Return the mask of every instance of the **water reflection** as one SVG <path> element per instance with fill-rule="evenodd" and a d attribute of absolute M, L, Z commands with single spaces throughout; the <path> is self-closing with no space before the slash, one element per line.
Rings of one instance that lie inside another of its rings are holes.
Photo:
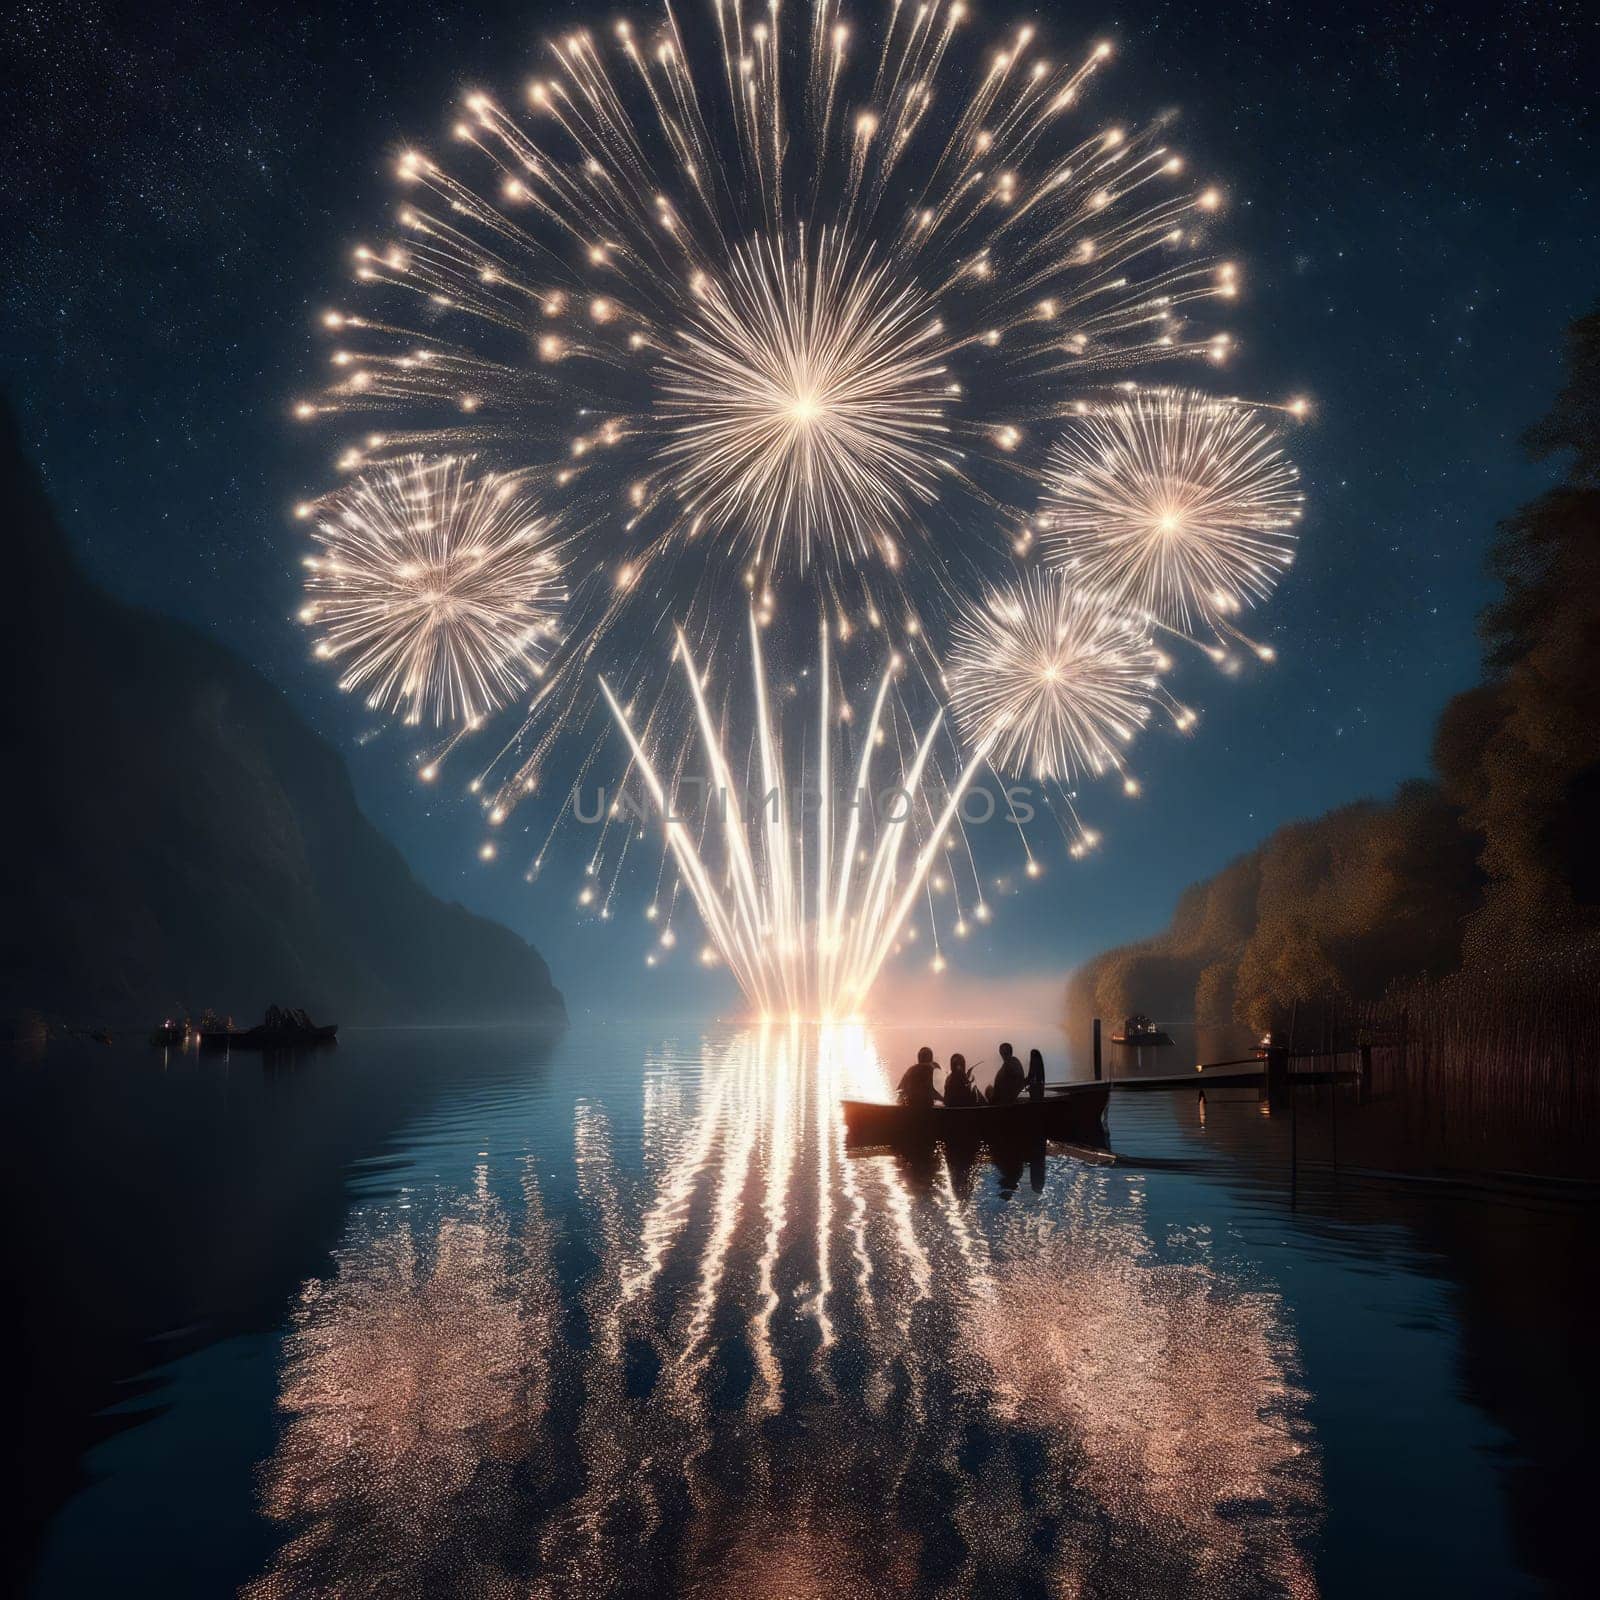
<path fill-rule="evenodd" d="M 1125 1586 L 1145 1592 L 1171 1583 L 1184 1592 L 1234 1592 L 1247 1572 L 1290 1593 L 1311 1593 L 1315 1586 L 1304 1552 L 1315 1527 L 1321 1487 L 1291 1343 L 1285 1336 L 1277 1297 L 1230 1284 L 1202 1260 L 1177 1264 L 1157 1261 L 1137 1216 L 1109 1214 L 1092 1182 L 1075 1181 L 1063 1213 L 1007 1220 L 985 1295 L 971 1318 L 990 1410 L 1010 1423 L 1042 1431 L 1065 1494 L 1059 1512 L 1070 1519 L 1074 1496 L 1084 1496 L 1120 1528 Z"/>
<path fill-rule="evenodd" d="M 478 1168 L 466 1193 L 415 1191 L 397 1206 L 356 1213 L 330 1277 L 305 1285 L 283 1353 L 281 1442 L 265 1473 L 265 1508 L 286 1538 L 252 1596 L 390 1593 L 789 1595 L 1012 1592 L 1311 1592 L 1304 1550 L 1318 1523 L 1321 1487 L 1291 1340 L 1275 1295 L 1230 1281 L 1198 1242 L 1179 1262 L 1157 1253 L 1136 1183 L 1056 1154 L 986 1166 L 846 1153 L 838 1100 L 888 1094 L 881 1042 L 863 1028 L 772 1027 L 724 1041 L 696 1072 L 666 1055 L 646 1062 L 639 1161 L 623 1160 L 606 1110 L 580 1102 L 573 1119 L 574 1202 L 563 1231 L 546 1219 L 533 1170 Z"/>
<path fill-rule="evenodd" d="M 559 1305 L 550 1256 L 550 1236 L 530 1173 L 517 1236 L 480 1168 L 474 1189 L 423 1229 L 401 1208 L 358 1215 L 337 1255 L 334 1275 L 305 1285 L 286 1340 L 280 1405 L 288 1420 L 264 1481 L 264 1508 L 269 1518 L 298 1526 L 269 1575 L 246 1590 L 255 1599 L 309 1593 L 443 1592 L 478 1589 L 493 1576 L 490 1533 L 517 1505 L 514 1471 L 534 1456 L 549 1399 L 549 1367 Z"/>

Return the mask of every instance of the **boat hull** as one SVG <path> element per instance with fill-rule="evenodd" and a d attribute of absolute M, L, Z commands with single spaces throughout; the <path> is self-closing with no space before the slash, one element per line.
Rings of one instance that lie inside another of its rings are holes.
<path fill-rule="evenodd" d="M 1091 1143 L 1103 1138 L 1109 1085 L 1087 1084 L 1057 1088 L 1041 1100 L 1025 1099 L 1003 1106 L 917 1108 L 853 1100 L 842 1101 L 847 1138 L 857 1144 L 913 1143 L 939 1140 L 970 1143 L 1035 1139 Z"/>

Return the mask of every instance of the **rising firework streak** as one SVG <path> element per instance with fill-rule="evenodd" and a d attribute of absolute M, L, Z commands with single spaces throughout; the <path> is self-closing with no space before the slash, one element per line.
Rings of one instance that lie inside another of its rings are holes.
<path fill-rule="evenodd" d="M 981 738 L 954 782 L 938 785 L 930 760 L 941 719 L 935 713 L 908 763 L 887 779 L 872 769 L 894 668 L 884 672 L 848 789 L 834 790 L 852 766 L 838 751 L 840 723 L 830 707 L 830 667 L 825 633 L 821 651 L 813 815 L 793 816 L 788 786 L 796 766 L 785 762 L 781 729 L 767 685 L 758 622 L 751 616 L 750 641 L 756 715 L 751 764 L 761 775 L 757 815 L 749 816 L 738 792 L 744 753 L 729 755 L 705 697 L 701 674 L 682 635 L 678 646 L 698 722 L 709 782 L 718 793 L 706 835 L 678 815 L 675 801 L 628 713 L 603 683 L 604 693 L 663 822 L 666 840 L 719 956 L 762 1016 L 847 1017 L 858 1012 L 941 852 L 967 789 L 986 756 L 991 742 Z M 879 819 L 864 798 L 887 785 L 908 799 L 903 815 Z"/>

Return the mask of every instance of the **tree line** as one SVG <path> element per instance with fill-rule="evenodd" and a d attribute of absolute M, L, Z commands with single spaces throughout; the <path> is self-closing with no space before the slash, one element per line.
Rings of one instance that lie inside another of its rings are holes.
<path fill-rule="evenodd" d="M 1488 558 L 1499 592 L 1480 617 L 1484 678 L 1446 705 L 1434 734 L 1432 778 L 1404 784 L 1388 801 L 1362 801 L 1280 829 L 1258 847 L 1184 893 L 1164 934 L 1102 954 L 1072 974 L 1069 1010 L 1118 1017 L 1134 1010 L 1263 1028 L 1279 1023 L 1296 1002 L 1375 1002 L 1402 985 L 1460 972 L 1535 977 L 1552 963 L 1600 961 L 1600 570 L 1600 311 L 1598 307 L 1567 330 L 1566 379 L 1549 412 L 1522 439 L 1531 458 L 1564 462 L 1558 482 L 1499 524 Z"/>

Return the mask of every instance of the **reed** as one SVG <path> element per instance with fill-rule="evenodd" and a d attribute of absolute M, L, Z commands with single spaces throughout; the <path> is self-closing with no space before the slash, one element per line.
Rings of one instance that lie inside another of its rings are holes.
<path fill-rule="evenodd" d="M 1435 980 L 1419 980 L 1394 988 L 1378 1005 L 1329 1004 L 1311 1025 L 1338 1050 L 1370 1046 L 1373 1094 L 1402 1104 L 1411 1127 L 1428 1139 L 1442 1138 L 1451 1147 L 1489 1146 L 1533 1158 L 1559 1150 L 1581 1151 L 1600 1108 L 1600 950 L 1588 947 L 1495 967 L 1478 966 Z"/>

